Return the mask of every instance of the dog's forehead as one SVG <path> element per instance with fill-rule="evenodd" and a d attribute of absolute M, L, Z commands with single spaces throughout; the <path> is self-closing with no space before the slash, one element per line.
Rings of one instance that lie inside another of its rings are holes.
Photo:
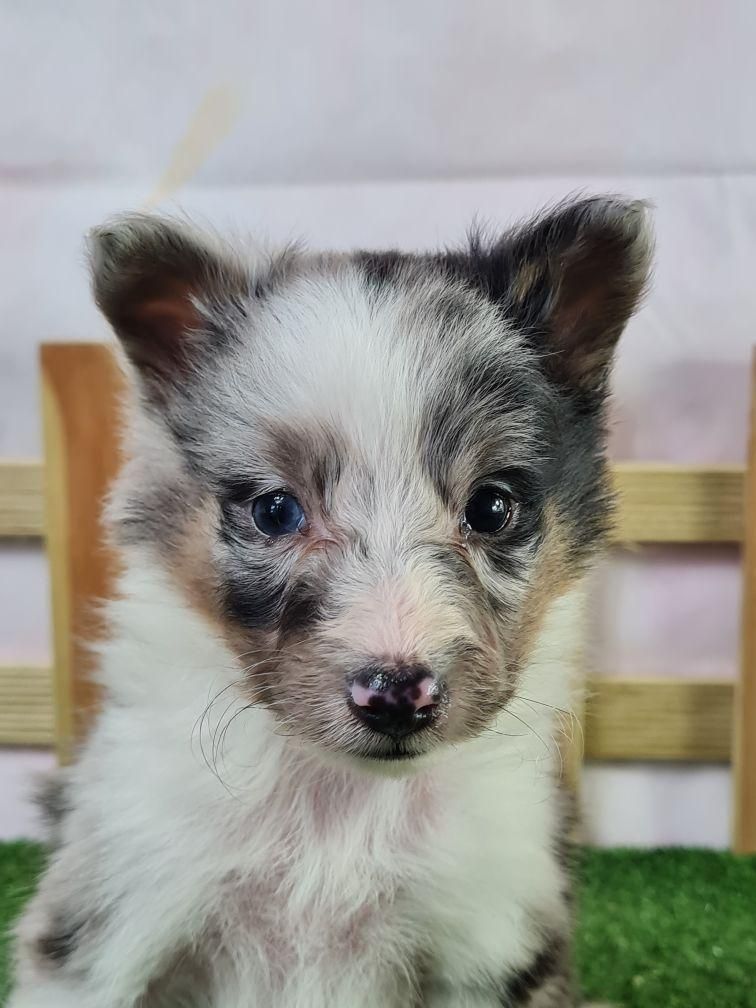
<path fill-rule="evenodd" d="M 234 363 L 244 371 L 244 380 L 255 389 L 262 411 L 269 416 L 278 412 L 308 422 L 329 421 L 345 433 L 401 425 L 416 427 L 428 402 L 463 384 L 469 396 L 491 397 L 494 370 L 496 384 L 512 386 L 506 375 L 522 377 L 522 364 L 530 359 L 522 335 L 508 325 L 488 300 L 436 270 L 419 264 L 392 283 L 376 286 L 356 264 L 342 262 L 336 270 L 313 270 L 295 279 L 262 304 Z"/>
<path fill-rule="evenodd" d="M 413 324 L 408 317 L 409 301 L 408 296 L 372 297 L 358 272 L 343 265 L 337 272 L 314 273 L 294 281 L 265 304 L 254 328 L 254 337 L 245 350 L 255 354 L 255 340 L 263 368 L 262 374 L 250 361 L 250 382 L 259 381 L 265 371 L 273 376 L 264 389 L 266 414 L 278 407 L 292 421 L 299 417 L 305 426 L 324 422 L 355 438 L 374 429 L 376 424 L 410 422 L 412 413 L 406 391 L 417 387 L 420 373 L 426 369 L 427 346 L 430 336 L 427 325 Z"/>
<path fill-rule="evenodd" d="M 518 464 L 532 453 L 534 367 L 523 336 L 511 327 L 488 300 L 430 267 L 415 264 L 392 282 L 378 284 L 355 262 L 344 260 L 330 266 L 307 269 L 257 303 L 250 312 L 243 336 L 216 362 L 202 385 L 203 436 L 213 443 L 212 452 L 222 465 L 258 467 L 257 478 L 298 478 L 321 490 L 349 470 L 358 469 L 381 480 L 421 473 L 439 487 L 457 478 L 464 482 L 481 469 Z"/>
<path fill-rule="evenodd" d="M 376 287 L 356 264 L 343 263 L 334 269 L 314 269 L 292 280 L 261 304 L 260 314 L 251 320 L 252 338 L 246 345 L 247 353 L 260 353 L 264 359 L 283 365 L 281 391 L 289 389 L 293 400 L 306 401 L 308 389 L 315 394 L 332 389 L 365 400 L 365 407 L 388 398 L 393 401 L 398 382 L 402 388 L 415 388 L 469 353 L 499 352 L 502 335 L 501 323 L 491 305 L 453 280 L 446 280 L 431 270 L 417 267 L 392 283 Z M 304 389 L 296 377 L 301 374 L 308 378 Z"/>

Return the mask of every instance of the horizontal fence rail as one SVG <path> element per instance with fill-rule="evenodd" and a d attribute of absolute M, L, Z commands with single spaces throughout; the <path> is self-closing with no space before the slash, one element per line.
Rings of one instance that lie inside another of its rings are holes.
<path fill-rule="evenodd" d="M 734 691 L 734 684 L 728 680 L 654 679 L 622 679 L 606 678 L 593 680 L 589 685 L 585 716 L 585 758 L 594 760 L 645 761 L 727 762 L 731 759 Z"/>
<path fill-rule="evenodd" d="M 0 667 L 0 745 L 15 746 L 52 746 L 54 739 L 53 671 L 48 667 L 28 666 Z"/>
<path fill-rule="evenodd" d="M 21 460 L 15 461 L 0 461 L 0 538 L 38 538 L 44 535 L 44 471 L 42 462 Z"/>

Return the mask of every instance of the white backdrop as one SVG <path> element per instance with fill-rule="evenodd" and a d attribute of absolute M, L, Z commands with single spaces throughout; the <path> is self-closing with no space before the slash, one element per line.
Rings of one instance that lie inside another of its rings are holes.
<path fill-rule="evenodd" d="M 653 296 L 626 333 L 617 372 L 613 452 L 616 458 L 732 462 L 743 459 L 750 348 L 756 304 L 752 272 L 756 249 L 756 133 L 750 128 L 756 72 L 750 50 L 756 35 L 756 6 L 749 2 L 592 3 L 348 2 L 163 3 L 153 10 L 144 0 L 22 5 L 0 0 L 0 310 L 0 456 L 39 455 L 35 349 L 42 339 L 97 339 L 108 335 L 89 301 L 81 251 L 85 229 L 116 210 L 139 205 L 151 191 L 192 114 L 209 90 L 222 86 L 238 111 L 233 130 L 176 200 L 181 207 L 222 227 L 279 240 L 304 235 L 312 245 L 422 247 L 458 241 L 474 216 L 501 225 L 575 190 L 616 191 L 652 199 L 657 209 L 658 261 Z M 593 663 L 601 673 L 730 676 L 735 674 L 739 592 L 736 556 L 731 551 L 647 551 L 602 569 L 596 594 Z M 590 834 L 596 842 L 727 844 L 730 777 L 726 768 L 632 767 L 588 769 L 584 786 Z M 49 659 L 46 568 L 38 550 L 16 545 L 0 551 L 0 662 Z M 35 828 L 24 798 L 29 770 L 50 761 L 47 754 L 0 753 L 0 835 L 28 834 Z"/>

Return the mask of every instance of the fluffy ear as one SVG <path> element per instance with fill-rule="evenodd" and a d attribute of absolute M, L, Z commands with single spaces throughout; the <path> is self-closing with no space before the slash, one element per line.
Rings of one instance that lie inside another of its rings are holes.
<path fill-rule="evenodd" d="M 152 391 L 164 390 L 167 385 L 177 385 L 202 355 L 227 336 L 212 320 L 219 314 L 212 309 L 235 305 L 238 311 L 242 298 L 250 293 L 251 279 L 233 255 L 185 226 L 159 217 L 134 214 L 121 217 L 94 230 L 88 238 L 93 291 L 96 302 L 120 339 L 127 355 Z"/>
<path fill-rule="evenodd" d="M 510 317 L 536 340 L 547 373 L 558 384 L 581 393 L 600 393 L 605 387 L 615 346 L 628 319 L 636 309 L 648 283 L 653 243 L 645 204 L 597 197 L 561 205 L 508 235 L 486 253 L 479 242 L 473 242 L 472 258 L 482 272 L 488 289 L 497 296 Z"/>

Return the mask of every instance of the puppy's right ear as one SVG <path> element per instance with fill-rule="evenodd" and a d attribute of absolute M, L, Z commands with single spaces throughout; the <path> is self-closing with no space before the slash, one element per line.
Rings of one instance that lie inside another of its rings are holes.
<path fill-rule="evenodd" d="M 252 282 L 249 273 L 228 249 L 184 225 L 158 217 L 135 214 L 123 216 L 92 231 L 88 240 L 93 292 L 97 304 L 113 328 L 150 395 L 162 398 L 169 387 L 180 387 L 184 379 L 213 348 L 223 343 L 229 336 L 217 322 L 221 318 L 244 313 Z"/>

